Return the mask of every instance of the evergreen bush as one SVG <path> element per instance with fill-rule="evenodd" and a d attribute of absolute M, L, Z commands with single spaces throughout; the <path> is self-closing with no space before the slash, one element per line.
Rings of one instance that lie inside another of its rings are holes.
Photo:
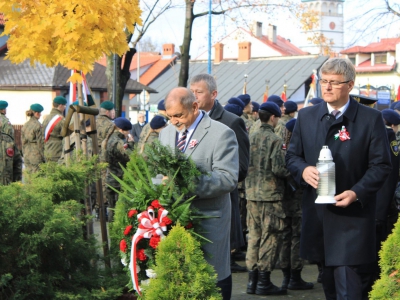
<path fill-rule="evenodd" d="M 376 281 L 370 294 L 370 299 L 400 299 L 400 254 L 400 218 L 396 223 L 392 232 L 384 243 L 383 243 L 381 251 L 379 252 L 380 258 L 379 264 L 381 268 L 380 278 Z"/>
<path fill-rule="evenodd" d="M 214 268 L 205 261 L 203 252 L 200 248 L 200 244 L 184 227 L 177 225 L 172 228 L 167 237 L 160 242 L 156 250 L 156 263 L 155 270 L 156 278 L 150 279 L 148 286 L 143 285 L 143 298 L 146 300 L 157 300 L 161 299 L 165 300 L 188 299 L 223 299 L 216 286 L 217 278 Z"/>
<path fill-rule="evenodd" d="M 122 294 L 122 286 L 110 287 L 102 271 L 97 268 L 98 253 L 95 238 L 84 239 L 82 228 L 84 224 L 80 216 L 83 205 L 78 202 L 85 197 L 84 192 L 85 180 L 97 177 L 92 175 L 99 172 L 93 165 L 93 161 L 72 162 L 69 167 L 59 165 L 52 163 L 42 164 L 40 173 L 27 175 L 25 184 L 19 183 L 14 183 L 8 186 L 0 186 L 0 299 L 116 299 L 118 295 Z"/>

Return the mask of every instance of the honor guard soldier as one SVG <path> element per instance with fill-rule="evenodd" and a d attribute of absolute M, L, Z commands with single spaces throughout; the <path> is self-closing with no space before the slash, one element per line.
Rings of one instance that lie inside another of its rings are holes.
<path fill-rule="evenodd" d="M 14 140 L 14 130 L 9 120 L 5 115 L 6 115 L 6 108 L 8 107 L 8 103 L 6 101 L 2 100 L 0 100 L 0 130 L 5 133 L 12 137 Z"/>

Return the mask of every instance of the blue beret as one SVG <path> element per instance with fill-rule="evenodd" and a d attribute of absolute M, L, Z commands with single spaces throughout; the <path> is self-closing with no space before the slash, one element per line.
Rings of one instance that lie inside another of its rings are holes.
<path fill-rule="evenodd" d="M 288 131 L 293 132 L 294 126 L 295 128 L 296 119 L 294 118 L 290 120 L 286 123 L 285 127 L 286 127 Z"/>
<path fill-rule="evenodd" d="M 275 95 L 272 95 L 268 97 L 267 102 L 272 102 L 278 105 L 278 107 L 283 107 L 281 106 L 285 103 L 284 102 L 279 96 Z"/>
<path fill-rule="evenodd" d="M 224 106 L 224 108 L 225 110 L 234 114 L 240 117 L 241 115 L 242 117 L 243 112 L 243 108 L 241 106 L 234 104 L 228 104 Z"/>
<path fill-rule="evenodd" d="M 76 101 L 71 104 L 73 105 L 79 105 L 79 100 L 76 100 Z M 87 106 L 87 104 L 88 103 L 84 102 L 84 106 Z"/>
<path fill-rule="evenodd" d="M 268 111 L 269 112 L 277 117 L 281 117 L 281 112 L 280 108 L 277 104 L 273 102 L 268 102 L 268 101 L 260 105 L 260 110 Z"/>
<path fill-rule="evenodd" d="M 119 128 L 123 130 L 130 130 L 132 129 L 132 125 L 129 120 L 123 117 L 119 117 L 114 120 L 114 124 Z"/>
<path fill-rule="evenodd" d="M 399 125 L 400 123 L 400 115 L 395 111 L 391 109 L 385 109 L 381 111 L 384 120 L 385 120 L 389 123 L 393 125 Z"/>
<path fill-rule="evenodd" d="M 5 101 L 4 100 L 0 100 L 0 109 L 2 110 L 8 107 L 8 103 Z"/>
<path fill-rule="evenodd" d="M 320 98 L 316 97 L 318 98 L 313 98 L 310 100 L 308 101 L 314 105 L 316 105 L 322 102 L 323 102 L 325 101 L 321 98 Z"/>
<path fill-rule="evenodd" d="M 254 112 L 258 112 L 260 107 L 260 104 L 256 103 L 258 102 L 253 101 L 251 102 L 253 107 L 252 111 Z"/>
<path fill-rule="evenodd" d="M 53 102 L 61 105 L 65 105 L 67 104 L 67 100 L 62 96 L 58 96 L 54 98 Z"/>
<path fill-rule="evenodd" d="M 400 101 L 398 102 L 393 102 L 397 104 L 395 106 L 394 104 L 394 109 L 397 110 L 399 110 L 400 112 Z"/>
<path fill-rule="evenodd" d="M 32 104 L 30 107 L 31 110 L 35 112 L 42 112 L 44 109 L 42 105 L 38 104 Z"/>
<path fill-rule="evenodd" d="M 150 127 L 153 129 L 158 129 L 162 128 L 167 124 L 167 120 L 163 117 L 158 115 L 154 117 L 153 118 L 150 123 Z"/>
<path fill-rule="evenodd" d="M 245 105 L 246 107 L 250 102 L 251 100 L 250 95 L 246 94 L 241 94 L 243 95 L 240 95 L 236 98 L 239 98 Z"/>
<path fill-rule="evenodd" d="M 296 103 L 292 101 L 289 100 L 284 103 L 285 109 L 285 114 L 287 114 L 295 112 L 298 110 L 298 107 Z"/>
<path fill-rule="evenodd" d="M 232 104 L 240 106 L 242 109 L 243 110 L 246 105 L 243 101 L 238 98 L 234 97 L 232 99 L 231 97 L 228 101 L 228 104 Z"/>
<path fill-rule="evenodd" d="M 110 101 L 105 101 L 101 103 L 100 107 L 102 108 L 110 111 L 114 109 L 114 104 Z"/>
<path fill-rule="evenodd" d="M 395 109 L 395 106 L 399 103 L 400 103 L 400 102 L 395 102 L 394 102 L 390 104 L 390 109 Z"/>
<path fill-rule="evenodd" d="M 159 102 L 157 108 L 158 110 L 162 110 L 164 111 L 166 110 L 165 105 L 165 101 L 164 99 L 160 101 Z"/>

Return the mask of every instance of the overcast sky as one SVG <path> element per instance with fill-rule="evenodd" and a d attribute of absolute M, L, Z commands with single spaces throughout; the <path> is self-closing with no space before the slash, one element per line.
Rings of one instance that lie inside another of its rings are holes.
<path fill-rule="evenodd" d="M 154 43 L 160 46 L 165 43 L 174 43 L 176 47 L 175 51 L 179 51 L 179 45 L 182 45 L 185 16 L 184 9 L 174 9 L 169 11 L 159 18 L 150 28 L 146 34 L 146 37 L 150 37 Z M 295 18 L 286 12 L 278 12 L 274 15 L 270 15 L 266 18 L 266 14 L 257 15 L 253 14 L 248 17 L 249 23 L 252 20 L 263 22 L 263 26 L 264 34 L 266 34 L 266 26 L 270 23 L 277 26 L 277 34 L 292 41 L 296 46 L 301 46 L 303 37 L 300 34 L 300 27 Z M 357 31 L 356 28 L 361 27 L 365 24 L 364 20 L 358 24 L 354 25 L 349 30 L 350 20 L 355 17 L 354 12 L 358 13 L 378 6 L 382 6 L 383 0 L 345 0 L 344 5 L 345 31 L 345 46 L 346 48 L 352 45 Z M 195 19 L 192 35 L 191 56 L 195 57 L 207 50 L 208 22 L 208 16 Z M 376 41 L 378 37 L 383 38 L 398 36 L 400 27 L 398 21 L 396 25 L 379 31 L 375 30 L 369 26 L 369 32 L 367 37 L 357 41 L 356 45 L 365 45 L 371 42 Z M 231 22 L 227 21 L 223 22 L 220 18 L 213 16 L 212 44 L 216 42 L 237 28 Z"/>

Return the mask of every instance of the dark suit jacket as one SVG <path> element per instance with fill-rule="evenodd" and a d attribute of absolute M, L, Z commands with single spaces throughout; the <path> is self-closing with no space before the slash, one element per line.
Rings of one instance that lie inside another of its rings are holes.
<path fill-rule="evenodd" d="M 245 124 L 243 119 L 227 111 L 221 106 L 217 100 L 216 100 L 212 109 L 208 115 L 214 120 L 222 123 L 230 128 L 235 132 L 239 148 L 239 175 L 238 182 L 243 181 L 247 175 L 249 163 L 249 156 L 250 146 L 249 139 Z M 231 249 L 240 249 L 245 243 L 243 236 L 241 223 L 240 221 L 239 198 L 237 188 L 229 194 L 232 202 L 231 231 Z"/>
<path fill-rule="evenodd" d="M 141 127 L 139 123 L 137 123 L 133 125 L 132 128 L 131 132 L 134 139 L 135 144 L 137 144 L 139 142 L 139 138 L 143 128 L 146 123 L 142 126 Z"/>
<path fill-rule="evenodd" d="M 302 206 L 303 212 L 303 219 L 301 241 L 301 256 L 309 260 L 318 261 L 325 260 L 326 265 L 330 266 L 366 264 L 375 261 L 375 209 L 376 195 L 390 172 L 391 166 L 387 136 L 381 113 L 378 111 L 359 104 L 351 98 L 350 103 L 343 116 L 337 119 L 328 114 L 327 104 L 324 102 L 314 106 L 301 109 L 297 120 L 286 156 L 287 168 L 298 183 L 306 184 L 302 178 L 302 173 L 307 166 L 315 166 L 322 146 L 326 145 L 331 149 L 336 168 L 336 193 L 339 194 L 346 190 L 354 190 L 359 200 L 344 208 L 337 207 L 330 204 L 315 204 L 316 190 L 310 186 L 305 187 Z M 333 137 L 344 125 L 350 135 L 350 140 L 342 141 Z"/>

